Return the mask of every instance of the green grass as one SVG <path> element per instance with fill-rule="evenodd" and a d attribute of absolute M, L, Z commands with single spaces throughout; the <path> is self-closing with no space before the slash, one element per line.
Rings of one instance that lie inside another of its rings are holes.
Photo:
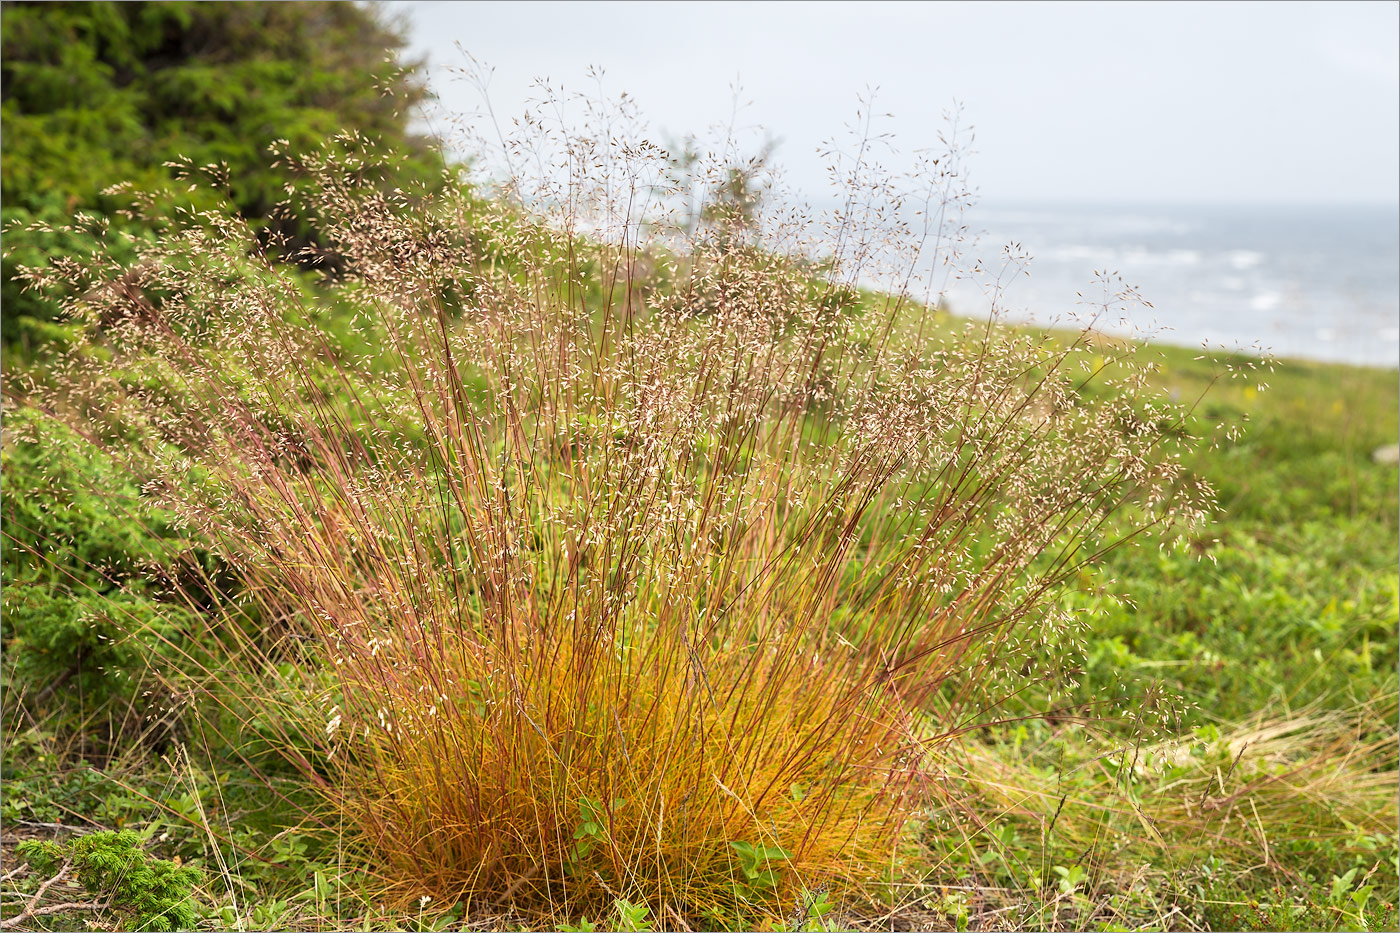
<path fill-rule="evenodd" d="M 928 873 L 890 880 L 889 909 L 934 926 L 1133 929 L 1175 924 L 1198 928 L 1385 929 L 1398 898 L 1396 834 L 1361 818 L 1343 792 L 1309 796 L 1310 771 L 1286 787 L 1267 783 L 1268 770 L 1338 762 L 1337 739 L 1352 742 L 1361 771 L 1394 789 L 1395 759 L 1367 742 L 1394 738 L 1397 648 L 1397 470 L 1372 460 L 1372 450 L 1397 439 L 1397 372 L 1293 362 L 1278 364 L 1265 392 L 1239 381 L 1215 385 L 1201 411 L 1202 418 L 1247 417 L 1247 433 L 1199 455 L 1191 467 L 1220 490 L 1218 521 L 1210 533 L 1175 547 L 1121 548 L 1065 597 L 1067 605 L 1089 612 L 1091 627 L 1080 696 L 1140 694 L 1156 683 L 1188 700 L 1179 724 L 1194 740 L 1171 768 L 1149 761 L 1134 769 L 1112 755 L 1112 729 L 1100 744 L 1057 716 L 1032 718 L 984 733 L 971 743 L 965 777 L 986 802 L 984 832 L 938 832 L 936 819 L 926 829 Z M 32 724 L 9 720 L 6 735 L 4 822 L 8 831 L 44 823 L 141 828 L 153 852 L 204 872 L 197 892 L 207 927 L 226 928 L 236 914 L 273 926 L 447 926 L 452 905 L 424 905 L 420 916 L 386 915 L 355 896 L 354 884 L 319 838 L 282 835 L 275 816 L 250 820 L 259 789 L 233 759 L 202 768 L 171 758 L 129 756 L 92 769 L 74 761 L 57 721 Z M 1216 371 L 1186 351 L 1163 347 L 1162 386 L 1186 396 L 1201 391 Z M 1250 786 L 1255 815 L 1240 811 L 1222 827 L 1175 811 L 1187 797 L 1211 801 Z M 1296 744 L 1257 763 L 1247 747 L 1235 758 L 1249 723 L 1290 722 L 1296 727 L 1277 742 Z M 509 916 L 479 919 L 488 925 L 511 926 Z M 871 922 L 834 914 L 827 923 Z"/>
<path fill-rule="evenodd" d="M 1199 454 L 1191 466 L 1220 492 L 1215 527 L 1191 541 L 1117 550 L 1065 597 L 1067 605 L 1089 615 L 1088 651 L 1080 688 L 1060 708 L 1097 697 L 1141 697 L 1157 689 L 1186 701 L 1172 711 L 1175 730 L 1193 738 L 1170 765 L 1137 747 L 1114 746 L 1112 727 L 1094 744 L 1060 714 L 1015 723 L 983 736 L 968 767 L 969 781 L 986 793 L 986 811 L 1008 814 L 981 835 L 937 839 L 930 847 L 940 875 L 963 876 L 986 923 L 1038 928 L 1387 929 L 1400 896 L 1396 831 L 1397 563 L 1397 469 L 1372 459 L 1376 448 L 1396 442 L 1400 380 L 1397 371 L 1286 361 L 1261 375 L 1269 388 L 1238 380 L 1214 385 L 1200 409 L 1199 431 L 1218 419 L 1248 419 L 1245 434 Z M 1205 389 L 1217 369 L 1192 351 L 1162 347 L 1161 386 L 1189 398 Z M 1206 802 L 1216 797 L 1239 809 L 1190 815 L 1187 788 Z M 943 919 L 953 923 L 970 902 L 960 895 Z M 1348 778 L 1325 787 L 1317 783 L 1332 768 Z M 1047 697 L 1028 697 L 1026 711 L 1049 706 Z"/>
<path fill-rule="evenodd" d="M 1103 685 L 1122 675 L 1162 681 L 1197 705 L 1190 714 L 1193 723 L 1239 720 L 1267 707 L 1286 713 L 1315 703 L 1338 709 L 1396 688 L 1397 570 L 1397 468 L 1372 461 L 1373 450 L 1397 441 L 1397 372 L 1288 361 L 1263 374 L 1268 390 L 1236 380 L 1215 385 L 1201 408 L 1204 417 L 1248 418 L 1244 436 L 1198 455 L 1191 467 L 1217 487 L 1219 507 L 1215 527 L 1195 540 L 1161 551 L 1154 545 L 1116 551 L 1069 601 L 1090 612 L 1094 623 L 1087 681 Z M 1185 396 L 1199 393 L 1211 375 L 1189 352 L 1166 347 L 1162 386 Z"/>

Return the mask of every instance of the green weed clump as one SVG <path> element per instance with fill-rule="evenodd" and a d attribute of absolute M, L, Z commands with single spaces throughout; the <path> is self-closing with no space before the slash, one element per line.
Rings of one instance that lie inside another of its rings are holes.
<path fill-rule="evenodd" d="M 195 929 L 203 913 L 193 891 L 201 878 L 201 871 L 167 860 L 149 858 L 135 832 L 96 832 L 64 843 L 29 839 L 19 845 L 19 855 L 44 878 L 61 879 L 71 872 L 89 897 L 89 901 L 39 906 L 38 895 L 23 913 L 30 916 L 59 912 L 61 908 L 70 911 L 98 910 L 123 915 L 123 925 L 131 929 L 166 931 Z"/>
<path fill-rule="evenodd" d="M 97 759 L 143 735 L 154 739 L 161 730 L 150 696 L 159 686 L 148 662 L 158 658 L 168 678 L 182 657 L 195 650 L 188 637 L 202 627 L 190 611 L 195 577 L 179 582 L 175 577 L 197 572 L 203 586 L 216 571 L 207 551 L 180 535 L 167 515 L 143 502 L 139 490 L 122 469 L 81 436 L 31 408 L 6 405 L 6 438 L 0 456 L 4 482 L 3 582 L 5 590 L 3 679 L 0 684 L 11 717 L 20 709 L 79 736 L 86 752 Z"/>
<path fill-rule="evenodd" d="M 57 387 L 35 394 L 130 470 L 148 500 L 218 551 L 244 587 L 239 603 L 212 615 L 211 636 L 239 646 L 207 677 L 229 743 L 273 741 L 321 797 L 312 819 L 351 831 L 346 846 L 389 898 L 516 912 L 548 922 L 622 912 L 625 922 L 738 927 L 827 912 L 910 855 L 909 823 L 950 791 L 945 764 L 960 735 L 997 719 L 1002 702 L 1033 684 L 1061 684 L 1077 665 L 1079 619 L 1059 609 L 1057 588 L 1128 537 L 1200 520 L 1210 491 L 1181 467 L 1187 411 L 1153 394 L 1133 344 L 1107 351 L 1090 334 L 1056 341 L 986 321 L 932 328 L 912 276 L 925 240 L 897 219 L 903 188 L 932 190 L 954 240 L 961 182 L 951 160 L 923 164 L 909 182 L 863 158 L 835 157 L 846 206 L 826 218 L 696 211 L 669 155 L 633 132 L 624 112 L 613 122 L 509 141 L 499 197 L 485 201 L 457 185 L 429 197 L 383 191 L 373 150 L 348 137 L 315 154 L 283 157 L 307 178 L 285 210 L 311 216 L 327 243 L 300 258 L 328 270 L 320 298 L 269 259 L 286 245 L 227 211 L 181 215 L 126 263 L 86 260 L 30 273 L 36 288 L 67 279 L 70 319 L 91 336 L 66 358 Z M 861 288 L 878 269 L 906 271 L 881 298 Z M 352 309 L 353 325 L 327 323 L 334 308 Z"/>

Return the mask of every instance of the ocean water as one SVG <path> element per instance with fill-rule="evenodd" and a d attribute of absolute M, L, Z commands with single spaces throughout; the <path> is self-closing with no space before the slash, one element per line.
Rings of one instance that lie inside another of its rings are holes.
<path fill-rule="evenodd" d="M 1103 299 L 1103 288 L 1095 283 L 1095 271 L 1115 273 L 1153 306 L 1129 309 L 1124 324 L 1104 318 L 1104 329 L 1151 334 L 1154 340 L 1187 346 L 1209 345 L 1248 351 L 1256 347 L 1277 356 L 1394 367 L 1400 364 L 1400 208 L 1393 206 L 1193 206 L 980 203 L 965 218 L 978 241 L 967 253 L 994 272 L 1008 243 L 1019 243 L 1030 261 L 999 299 L 1009 318 L 1042 321 L 1090 310 L 1075 294 Z M 966 278 L 952 284 L 946 295 L 954 311 L 982 315 L 989 305 L 984 287 Z"/>

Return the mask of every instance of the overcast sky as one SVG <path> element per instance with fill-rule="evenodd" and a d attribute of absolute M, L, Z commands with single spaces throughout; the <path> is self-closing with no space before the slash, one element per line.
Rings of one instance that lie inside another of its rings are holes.
<path fill-rule="evenodd" d="M 818 144 L 841 132 L 866 86 L 877 86 L 876 110 L 894 114 L 884 125 L 906 150 L 935 145 L 941 112 L 956 99 L 977 131 L 972 179 L 988 199 L 1209 202 L 1395 202 L 1400 199 L 1400 3 L 820 3 L 407 2 L 387 4 L 411 20 L 412 49 L 436 67 L 461 61 L 453 41 L 495 68 L 490 94 L 498 113 L 522 111 L 536 77 L 583 90 L 589 65 L 605 68 L 607 91 L 635 96 L 661 139 L 698 132 L 730 118 L 736 77 L 745 91 L 741 123 L 762 126 L 781 142 L 777 153 L 792 183 L 816 197 L 824 188 Z M 475 109 L 479 99 L 465 84 L 435 78 L 433 84 L 448 108 Z"/>

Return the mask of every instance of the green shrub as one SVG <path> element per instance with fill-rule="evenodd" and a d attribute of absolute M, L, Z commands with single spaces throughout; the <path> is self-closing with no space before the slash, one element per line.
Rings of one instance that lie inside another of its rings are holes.
<path fill-rule="evenodd" d="M 95 832 L 64 843 L 35 840 L 20 843 L 19 854 L 42 876 L 51 876 L 68 864 L 91 897 L 125 916 L 124 928 L 159 931 L 193 930 L 201 920 L 202 909 L 193 890 L 202 878 L 199 870 L 166 860 L 151 858 L 144 849 L 136 832 Z"/>
<path fill-rule="evenodd" d="M 175 593 L 176 585 L 198 567 L 195 578 L 210 584 L 218 574 L 216 563 L 174 530 L 167 514 L 149 506 L 133 483 L 107 455 L 73 432 L 25 407 L 6 411 L 6 439 L 2 456 L 5 495 L 3 504 L 4 668 L 9 702 L 27 702 L 84 714 L 91 729 L 93 715 L 140 726 L 145 704 L 134 710 L 131 705 L 156 687 L 149 672 L 189 651 L 194 620 L 188 599 Z"/>
<path fill-rule="evenodd" d="M 88 211 L 118 227 L 144 235 L 151 227 L 121 217 L 122 200 L 106 190 L 127 181 L 149 188 L 170 181 L 165 163 L 183 158 L 227 166 L 227 191 L 243 216 L 268 223 L 292 175 L 267 150 L 278 138 L 308 147 L 347 127 L 381 138 L 407 156 L 399 167 L 396 183 L 435 182 L 443 167 L 423 139 L 409 132 L 410 108 L 426 94 L 411 69 L 401 70 L 384 53 L 404 46 L 401 33 L 369 6 L 350 3 L 6 2 L 0 36 L 4 123 L 2 201 L 7 252 L 3 269 L 3 339 L 8 350 L 20 341 L 32 352 L 57 334 L 41 325 L 56 318 L 55 293 L 23 292 L 15 278 L 17 267 L 94 248 L 95 239 L 47 229 L 70 222 L 75 211 Z M 314 230 L 292 226 L 287 231 L 307 243 Z M 205 194 L 201 207 L 218 202 Z"/>

